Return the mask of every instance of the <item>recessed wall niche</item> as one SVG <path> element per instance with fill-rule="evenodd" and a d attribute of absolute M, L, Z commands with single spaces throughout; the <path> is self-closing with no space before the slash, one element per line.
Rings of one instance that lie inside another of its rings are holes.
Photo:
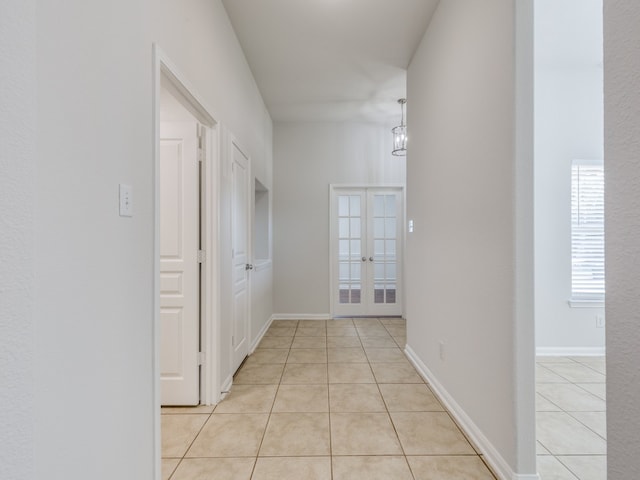
<path fill-rule="evenodd" d="M 269 190 L 256 178 L 255 181 L 255 194 L 254 234 L 254 257 L 257 262 L 266 261 L 270 261 L 270 247 L 269 222 L 270 200 Z"/>

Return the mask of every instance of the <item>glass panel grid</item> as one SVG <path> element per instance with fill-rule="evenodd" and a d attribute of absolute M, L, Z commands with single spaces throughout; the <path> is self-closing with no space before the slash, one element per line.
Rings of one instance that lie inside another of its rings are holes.
<path fill-rule="evenodd" d="M 374 286 L 373 299 L 375 304 L 396 304 L 396 284 L 397 280 L 396 263 L 397 233 L 396 194 L 374 194 L 373 199 L 373 244 L 375 260 L 373 276 Z"/>
<path fill-rule="evenodd" d="M 361 252 L 362 237 L 361 199 L 359 195 L 338 195 L 339 270 L 339 303 L 344 304 L 359 304 L 361 300 L 362 279 Z"/>

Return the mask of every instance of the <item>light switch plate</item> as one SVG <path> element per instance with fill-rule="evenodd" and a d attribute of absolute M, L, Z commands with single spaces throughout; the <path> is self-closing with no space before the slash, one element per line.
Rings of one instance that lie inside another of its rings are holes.
<path fill-rule="evenodd" d="M 119 184 L 119 215 L 123 217 L 133 217 L 133 203 L 132 186 L 124 184 Z"/>

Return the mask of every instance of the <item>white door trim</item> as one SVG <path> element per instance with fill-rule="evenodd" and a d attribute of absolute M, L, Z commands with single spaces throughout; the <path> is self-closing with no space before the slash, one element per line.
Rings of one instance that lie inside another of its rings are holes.
<path fill-rule="evenodd" d="M 161 479 L 160 382 L 160 254 L 160 231 L 159 227 L 160 215 L 160 190 L 159 186 L 160 158 L 160 104 L 161 78 L 173 88 L 176 96 L 206 129 L 206 157 L 202 171 L 204 192 L 201 209 L 202 221 L 201 227 L 202 243 L 205 247 L 206 255 L 201 274 L 201 348 L 205 358 L 201 370 L 201 403 L 209 405 L 218 402 L 220 394 L 219 361 L 217 357 L 219 350 L 220 307 L 219 294 L 219 267 L 220 263 L 218 217 L 219 217 L 220 167 L 220 125 L 212 111 L 195 91 L 182 73 L 154 42 L 152 51 L 153 61 L 153 103 L 152 107 L 153 115 L 153 202 L 154 214 L 153 237 L 153 321 L 152 328 L 153 376 L 152 380 L 154 403 L 154 452 L 155 466 L 154 479 Z"/>
<path fill-rule="evenodd" d="M 247 195 L 246 200 L 247 204 L 246 229 L 247 234 L 246 243 L 247 254 L 246 263 L 253 265 L 252 223 L 251 208 L 253 201 L 252 197 L 253 193 L 252 182 L 253 178 L 251 157 L 245 152 L 247 152 L 232 133 L 228 133 L 229 148 L 227 150 L 229 157 L 228 167 L 231 171 L 234 161 L 234 149 L 235 147 L 246 160 L 247 176 L 247 180 L 246 191 Z M 251 329 L 251 317 L 252 313 L 251 308 L 253 270 L 247 271 L 246 288 L 246 296 L 247 300 L 245 324 L 246 340 L 246 355 L 249 355 L 250 351 L 252 334 Z M 238 367 L 234 365 L 234 346 L 232 345 L 230 350 L 231 374 L 232 376 Z M 233 213 L 230 218 L 231 222 L 230 229 L 232 237 L 230 245 L 234 245 Z M 234 323 L 236 314 L 234 301 L 232 304 L 232 320 Z M 233 255 L 230 259 L 231 264 L 232 278 L 234 261 Z M 231 202 L 234 202 L 234 196 L 232 190 Z M 233 212 L 233 204 L 231 205 L 231 211 Z"/>
<path fill-rule="evenodd" d="M 329 184 L 329 206 L 330 210 L 329 219 L 330 223 L 329 228 L 329 242 L 330 246 L 329 263 L 329 279 L 330 283 L 329 287 L 330 295 L 329 299 L 331 316 L 336 317 L 335 305 L 336 295 L 334 255 L 336 255 L 336 246 L 334 240 L 335 231 L 334 204 L 333 206 L 334 197 L 339 191 L 362 190 L 366 193 L 367 189 L 392 190 L 399 190 L 402 201 L 401 215 L 397 237 L 398 244 L 401 246 L 398 262 L 399 270 L 398 282 L 400 293 L 399 299 L 402 305 L 402 314 L 404 315 L 405 302 L 404 291 L 404 265 L 406 210 L 406 187 L 402 184 Z"/>

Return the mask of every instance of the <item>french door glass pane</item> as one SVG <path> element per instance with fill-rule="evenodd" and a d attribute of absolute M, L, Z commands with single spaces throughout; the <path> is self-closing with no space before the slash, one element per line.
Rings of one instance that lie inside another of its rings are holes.
<path fill-rule="evenodd" d="M 385 219 L 383 218 L 374 218 L 374 237 L 377 238 L 385 238 Z"/>
<path fill-rule="evenodd" d="M 361 241 L 359 240 L 351 240 L 351 259 L 354 260 L 358 257 L 358 260 L 361 255 Z"/>
<path fill-rule="evenodd" d="M 386 195 L 385 210 L 385 216 L 388 217 L 395 217 L 396 213 L 396 199 L 395 195 Z"/>
<path fill-rule="evenodd" d="M 361 200 L 359 195 L 354 195 L 350 196 L 350 216 L 353 217 L 359 217 L 360 215 L 361 207 L 360 202 Z"/>
<path fill-rule="evenodd" d="M 349 219 L 347 218 L 339 218 L 339 237 L 341 238 L 345 238 L 349 237 Z"/>
<path fill-rule="evenodd" d="M 334 224 L 337 231 L 338 249 L 337 269 L 338 283 L 338 303 L 344 305 L 344 312 L 358 312 L 362 309 L 368 310 L 367 305 L 378 304 L 381 312 L 385 311 L 383 305 L 397 305 L 398 267 L 396 262 L 400 247 L 398 243 L 398 210 L 400 206 L 398 192 L 386 190 L 362 189 L 356 191 L 337 193 L 337 224 Z"/>
<path fill-rule="evenodd" d="M 396 250 L 397 246 L 396 241 L 397 231 L 396 194 L 374 194 L 373 199 L 373 224 L 374 270 L 374 303 L 381 304 L 391 304 L 396 303 Z"/>
<path fill-rule="evenodd" d="M 355 218 L 351 218 L 350 223 L 350 237 L 353 238 L 360 238 L 361 236 L 361 220 L 360 216 Z"/>
<path fill-rule="evenodd" d="M 340 262 L 339 265 L 339 278 L 340 282 L 345 282 L 349 281 L 350 275 L 349 263 L 345 262 Z"/>
<path fill-rule="evenodd" d="M 386 218 L 385 225 L 385 234 L 386 238 L 390 238 L 395 239 L 396 237 L 396 220 L 395 216 L 390 218 Z"/>
<path fill-rule="evenodd" d="M 395 262 L 396 248 L 396 240 L 386 240 L 385 245 L 386 245 L 385 252 L 388 258 L 393 258 Z"/>
<path fill-rule="evenodd" d="M 362 274 L 361 256 L 362 248 L 362 234 L 361 199 L 359 195 L 338 195 L 338 206 L 339 264 L 339 303 L 344 304 L 361 304 Z"/>
<path fill-rule="evenodd" d="M 340 260 L 348 260 L 350 254 L 349 245 L 349 240 L 341 240 L 343 239 L 339 240 L 339 254 Z"/>
<path fill-rule="evenodd" d="M 383 240 L 374 240 L 374 254 L 376 257 L 385 255 L 385 241 Z"/>
<path fill-rule="evenodd" d="M 338 205 L 339 205 L 338 209 L 339 213 L 338 213 L 340 217 L 348 217 L 349 215 L 349 198 L 348 196 L 340 195 L 338 201 Z"/>

